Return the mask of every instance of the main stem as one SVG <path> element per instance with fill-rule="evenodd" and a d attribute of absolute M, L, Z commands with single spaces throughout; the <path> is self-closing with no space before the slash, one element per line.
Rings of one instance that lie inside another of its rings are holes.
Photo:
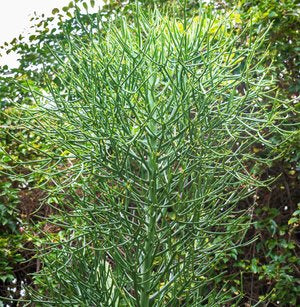
<path fill-rule="evenodd" d="M 144 254 L 142 258 L 142 266 L 141 273 L 142 287 L 140 303 L 141 303 L 141 307 L 149 307 L 150 303 L 150 295 L 151 275 L 153 263 L 154 245 L 155 226 L 156 220 L 156 205 L 157 201 L 156 192 L 157 192 L 156 175 L 157 166 L 156 159 L 156 154 L 152 152 L 149 159 L 149 168 L 151 171 L 149 178 L 149 192 L 148 197 L 149 201 L 148 206 L 145 211 L 146 235 L 144 246 Z"/>
<path fill-rule="evenodd" d="M 144 246 L 144 254 L 142 258 L 142 266 L 141 273 L 142 289 L 141 293 L 140 302 L 141 307 L 150 307 L 150 293 L 151 279 L 153 263 L 155 246 L 154 239 L 155 231 L 155 227 L 157 212 L 157 195 L 157 157 L 155 149 L 156 149 L 156 141 L 155 137 L 151 136 L 149 141 L 150 141 L 151 146 L 149 146 L 149 157 L 148 164 L 150 172 L 148 180 L 149 180 L 149 188 L 148 197 L 149 201 L 148 206 L 145 211 L 146 235 Z M 155 134 L 156 130 L 154 121 L 150 121 L 149 129 Z"/>
<path fill-rule="evenodd" d="M 142 288 L 141 297 L 140 301 L 141 307 L 149 307 L 150 303 L 150 291 L 149 293 L 150 285 L 152 268 L 153 258 L 153 242 L 155 226 L 154 227 L 155 219 L 153 211 L 153 206 L 151 205 L 148 210 L 146 218 L 147 228 L 147 236 L 145 242 L 144 249 L 145 253 L 143 258 L 142 261 L 143 261 L 141 273 L 142 275 Z"/>

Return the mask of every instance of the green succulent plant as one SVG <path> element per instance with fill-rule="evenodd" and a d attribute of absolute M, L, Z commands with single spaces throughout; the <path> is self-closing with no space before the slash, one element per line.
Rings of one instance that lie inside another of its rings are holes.
<path fill-rule="evenodd" d="M 256 187 L 264 185 L 255 172 L 255 165 L 270 162 L 263 154 L 264 147 L 273 147 L 268 138 L 274 131 L 284 133 L 277 124 L 283 115 L 280 101 L 274 98 L 273 81 L 265 78 L 266 73 L 258 69 L 259 61 L 252 62 L 257 49 L 263 41 L 263 36 L 252 41 L 251 28 L 246 27 L 239 35 L 234 34 L 236 25 L 225 18 L 215 18 L 211 12 L 200 11 L 194 18 L 170 18 L 156 11 L 145 14 L 137 10 L 133 22 L 117 16 L 115 21 L 103 23 L 99 20 L 98 31 L 91 31 L 86 24 L 81 24 L 87 36 L 80 38 L 69 36 L 63 57 L 56 55 L 61 67 L 56 73 L 61 86 L 48 82 L 50 96 L 42 98 L 37 96 L 37 105 L 25 109 L 24 122 L 60 149 L 63 154 L 45 158 L 45 163 L 39 171 L 46 171 L 48 165 L 52 165 L 49 174 L 57 194 L 61 195 L 57 208 L 65 214 L 59 219 L 52 222 L 65 231 L 65 238 L 48 244 L 48 252 L 42 257 L 43 269 L 35 276 L 41 291 L 32 292 L 32 301 L 51 306 L 100 306 L 219 306 L 223 299 L 224 290 L 211 288 L 211 279 L 206 278 L 223 252 L 242 244 L 243 235 L 251 220 L 251 208 L 236 211 L 236 204 L 255 192 Z"/>

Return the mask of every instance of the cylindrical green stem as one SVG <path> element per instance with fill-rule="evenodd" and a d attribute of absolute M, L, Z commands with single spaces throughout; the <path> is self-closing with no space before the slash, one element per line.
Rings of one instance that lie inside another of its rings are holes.
<path fill-rule="evenodd" d="M 145 242 L 144 248 L 145 252 L 143 259 L 142 270 L 142 283 L 141 302 L 141 306 L 144 307 L 148 307 L 150 302 L 150 295 L 149 291 L 150 285 L 151 271 L 153 259 L 153 239 L 155 227 L 154 225 L 155 221 L 155 218 L 153 212 L 153 206 L 152 206 L 148 208 L 146 220 L 147 226 L 147 236 Z"/>
<path fill-rule="evenodd" d="M 154 245 L 155 247 L 154 238 L 155 231 L 156 213 L 155 209 L 157 200 L 156 194 L 157 190 L 157 182 L 156 178 L 157 172 L 157 168 L 156 153 L 152 152 L 149 158 L 149 168 L 151 171 L 149 175 L 149 189 L 148 196 L 149 202 L 148 206 L 145 211 L 146 231 L 146 236 L 144 246 L 144 254 L 142 258 L 142 268 L 141 273 L 142 287 L 140 303 L 142 307 L 149 307 L 150 303 L 150 298 L 151 294 L 149 290 L 151 285 L 151 272 L 153 263 L 154 253 Z M 155 139 L 151 137 L 151 141 L 150 139 L 152 149 L 155 148 Z M 150 124 L 152 131 L 154 131 L 155 127 L 152 121 Z"/>

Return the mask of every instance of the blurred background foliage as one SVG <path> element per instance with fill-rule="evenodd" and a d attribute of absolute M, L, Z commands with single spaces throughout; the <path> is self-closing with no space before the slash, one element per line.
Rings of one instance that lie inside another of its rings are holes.
<path fill-rule="evenodd" d="M 230 17 L 236 25 L 236 31 L 240 32 L 246 23 L 251 22 L 254 36 L 269 29 L 265 43 L 261 46 L 260 51 L 266 58 L 261 64 L 262 71 L 272 63 L 274 69 L 268 72 L 277 80 L 277 98 L 289 101 L 292 111 L 285 123 L 295 130 L 288 143 L 283 147 L 278 146 L 274 152 L 267 152 L 259 146 L 253 148 L 253 153 L 275 155 L 279 157 L 273 164 L 257 170 L 262 178 L 275 178 L 272 188 L 258 190 L 255 195 L 257 204 L 253 216 L 253 225 L 249 230 L 246 239 L 258 238 L 248 246 L 234 249 L 224 254 L 214 269 L 213 275 L 221 273 L 226 274 L 213 282 L 216 288 L 222 288 L 226 284 L 225 290 L 229 298 L 240 296 L 237 306 L 253 306 L 260 300 L 264 306 L 297 306 L 300 295 L 299 247 L 300 239 L 299 229 L 300 219 L 300 133 L 296 126 L 291 124 L 299 122 L 300 103 L 299 98 L 300 85 L 299 76 L 299 52 L 300 6 L 297 0 L 278 0 L 240 1 L 203 1 L 202 6 L 215 11 L 216 15 L 231 12 Z M 32 33 L 28 40 L 20 36 L 2 45 L 2 52 L 16 52 L 20 58 L 17 68 L 0 67 L 0 229 L 0 296 L 17 300 L 24 295 L 24 285 L 33 283 L 31 273 L 39 271 L 41 264 L 34 250 L 46 239 L 56 240 L 57 236 L 63 236 L 63 230 L 54 228 L 45 221 L 45 217 L 58 212 L 54 209 L 60 195 L 45 195 L 44 186 L 50 191 L 53 183 L 46 172 L 32 172 L 32 168 L 40 169 L 45 153 L 54 154 L 60 148 L 52 148 L 39 137 L 11 118 L 12 113 L 22 116 L 22 107 L 30 105 L 41 94 L 47 92 L 45 80 L 49 78 L 59 86 L 59 81 L 53 77 L 53 71 L 60 69 L 53 52 L 59 52 L 64 47 L 68 33 L 76 34 L 84 39 L 87 34 L 82 32 L 80 23 L 92 24 L 99 18 L 107 20 L 118 14 L 133 15 L 129 5 L 133 0 L 106 1 L 99 14 L 86 14 L 90 7 L 97 5 L 97 1 L 82 1 L 76 0 L 60 10 L 54 8 L 50 17 L 36 16 L 32 17 Z M 156 6 L 175 15 L 185 9 L 190 16 L 199 8 L 199 1 L 195 0 L 187 1 L 186 7 L 180 1 L 140 0 L 139 3 L 144 7 Z M 272 140 L 275 145 L 282 143 L 277 135 Z M 249 205 L 246 200 L 240 204 L 242 209 Z M 74 7 L 78 3 L 82 9 L 76 13 Z M 12 103 L 18 102 L 21 108 L 12 107 Z M 36 160 L 34 165 L 25 162 Z M 33 89 L 28 92 L 28 85 Z"/>

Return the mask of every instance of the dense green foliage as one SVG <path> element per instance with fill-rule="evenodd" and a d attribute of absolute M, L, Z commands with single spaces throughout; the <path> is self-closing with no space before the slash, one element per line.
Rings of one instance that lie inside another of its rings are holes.
<path fill-rule="evenodd" d="M 48 173 L 44 171 L 36 172 L 40 166 L 37 162 L 34 167 L 18 162 L 46 158 L 40 151 L 52 153 L 55 148 L 7 116 L 19 112 L 9 106 L 11 101 L 27 104 L 33 104 L 32 94 L 27 87 L 28 83 L 37 93 L 46 88 L 45 74 L 52 76 L 51 70 L 59 66 L 52 52 L 59 52 L 66 42 L 68 32 L 85 38 L 89 35 L 81 31 L 82 27 L 80 23 L 87 24 L 96 19 L 96 15 L 84 16 L 74 19 L 71 5 L 61 14 L 54 9 L 54 16 L 47 19 L 43 18 L 35 20 L 37 32 L 30 37 L 30 43 L 25 43 L 21 37 L 13 41 L 6 48 L 17 51 L 21 55 L 20 66 L 12 70 L 6 67 L 1 68 L 1 107 L 6 109 L 1 115 L 0 183 L 1 252 L 0 256 L 1 284 L 1 296 L 9 296 L 9 288 L 17 287 L 17 291 L 14 295 L 17 299 L 21 288 L 21 280 L 30 283 L 33 279 L 27 274 L 40 270 L 40 262 L 32 258 L 32 248 L 40 246 L 44 240 L 57 240 L 63 233 L 62 229 L 56 228 L 44 221 L 44 217 L 55 211 L 55 205 L 63 200 L 63 195 L 55 192 Z M 278 146 L 283 141 L 277 136 L 271 140 L 277 147 L 276 152 L 269 152 L 258 144 L 252 148 L 253 153 L 259 156 L 270 155 L 280 157 L 271 165 L 261 165 L 257 171 L 264 178 L 280 176 L 273 184 L 271 190 L 257 189 L 257 204 L 254 213 L 254 223 L 246 238 L 251 239 L 255 234 L 259 239 L 246 248 L 239 247 L 223 254 L 211 276 L 226 272 L 226 276 L 214 280 L 216 289 L 224 285 L 224 277 L 228 282 L 226 296 L 231 297 L 241 293 L 244 297 L 244 301 L 253 304 L 259 299 L 278 305 L 296 305 L 299 277 L 297 271 L 297 250 L 299 242 L 296 237 L 299 224 L 299 212 L 297 206 L 299 202 L 299 134 L 296 129 L 294 134 L 284 146 Z M 290 112 L 289 122 L 300 121 L 297 117 L 299 88 L 299 48 L 297 44 L 299 33 L 299 5 L 294 1 L 266 1 L 240 1 L 236 7 L 230 1 L 217 5 L 216 12 L 230 12 L 234 7 L 234 11 L 229 17 L 235 24 L 234 32 L 239 33 L 244 29 L 244 24 L 252 19 L 254 37 L 262 33 L 271 25 L 265 41 L 256 52 L 264 56 L 264 61 L 258 56 L 260 70 L 277 79 L 278 89 L 277 94 L 280 99 L 288 101 L 296 109 Z M 132 12 L 130 6 L 121 7 L 122 1 L 114 2 L 101 10 L 101 15 L 107 19 L 118 12 L 131 17 Z M 180 4 L 170 1 L 146 1 L 145 6 L 164 3 L 168 6 L 170 15 L 184 9 Z M 54 17 L 62 19 L 68 13 L 69 19 L 63 22 L 59 21 L 52 31 L 48 26 Z M 188 1 L 187 14 L 193 14 L 193 10 L 198 7 L 197 1 Z M 46 186 L 48 191 L 47 203 L 41 202 L 45 197 L 42 191 Z M 252 203 L 247 200 L 240 203 L 241 209 Z M 59 79 L 53 79 L 57 87 L 61 85 Z M 63 152 L 58 149 L 60 155 L 68 155 L 68 152 Z M 272 69 L 266 69 L 272 61 Z M 16 278 L 17 284 L 11 283 Z M 270 50 L 266 53 L 267 44 Z"/>

